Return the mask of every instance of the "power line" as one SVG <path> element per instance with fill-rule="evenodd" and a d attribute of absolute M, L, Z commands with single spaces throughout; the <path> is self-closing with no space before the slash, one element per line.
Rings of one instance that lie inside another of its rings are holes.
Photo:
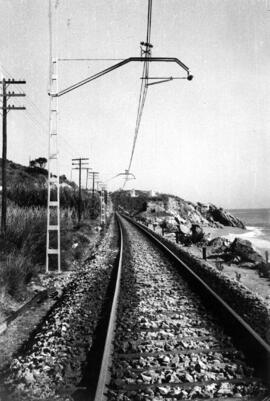
<path fill-rule="evenodd" d="M 135 131 L 132 148 L 129 164 L 128 169 L 128 173 L 130 170 L 133 159 L 134 153 L 138 135 L 139 130 L 142 116 L 143 111 L 145 103 L 147 92 L 148 87 L 146 86 L 144 81 L 142 81 L 140 93 L 139 104 L 138 103 L 137 115 Z M 144 68 L 143 73 L 145 73 L 146 67 L 144 64 Z"/>
<path fill-rule="evenodd" d="M 38 121 L 34 114 L 30 113 L 28 110 L 24 110 L 24 112 L 26 116 L 40 131 L 41 133 L 42 131 L 45 135 L 44 135 L 39 134 L 39 138 L 47 143 L 47 136 L 46 138 L 47 132 L 48 130 Z M 61 134 L 60 137 L 61 142 L 63 141 L 62 145 L 65 147 L 65 152 L 67 153 L 72 157 L 73 155 L 70 150 L 72 148 Z M 42 146 L 44 146 L 44 143 L 42 143 Z"/>
<path fill-rule="evenodd" d="M 30 105 L 32 109 L 36 109 L 31 112 L 28 107 L 28 109 L 24 111 L 26 116 L 43 132 L 47 135 L 48 130 L 47 123 L 48 125 L 47 119 L 45 116 L 38 107 L 31 99 L 32 98 L 27 97 L 26 99 L 26 103 L 28 103 L 28 106 Z M 60 134 L 60 139 L 62 143 L 66 147 L 66 151 L 71 157 L 73 156 L 71 152 L 70 151 L 71 147 L 64 137 Z M 12 74 L 1 64 L 1 68 L 3 72 L 11 78 L 12 78 Z M 18 91 L 19 93 L 23 93 L 21 89 L 18 85 L 14 85 L 14 86 Z M 41 121 L 42 119 L 42 124 L 37 118 L 36 114 L 39 114 L 40 118 Z M 47 137 L 39 136 L 43 139 L 47 141 Z"/>
<path fill-rule="evenodd" d="M 59 58 L 58 61 L 122 61 L 124 60 L 123 58 L 119 59 L 121 58 Z"/>
<path fill-rule="evenodd" d="M 47 141 L 48 128 L 46 127 L 45 129 L 45 125 L 39 122 L 35 115 L 32 114 L 27 111 L 25 111 L 26 115 L 45 135 L 39 136 L 43 139 Z M 71 157 L 73 156 L 70 150 L 71 150 L 71 147 L 67 141 L 63 136 L 64 135 L 59 134 L 60 140 L 62 144 L 65 148 L 66 153 L 68 153 Z"/>
<path fill-rule="evenodd" d="M 144 63 L 143 68 L 142 79 L 140 91 L 139 102 L 137 112 L 135 131 L 132 147 L 130 159 L 129 164 L 127 171 L 129 174 L 132 163 L 138 136 L 141 121 L 144 107 L 146 99 L 148 86 L 149 66 L 149 62 L 147 59 Z M 150 42 L 151 32 L 152 8 L 152 0 L 148 0 L 148 9 L 147 24 L 147 28 L 146 43 L 141 42 L 141 46 L 142 55 L 144 52 L 145 58 L 149 59 L 151 56 L 151 50 L 152 46 Z M 124 182 L 123 187 L 125 187 L 127 180 L 127 176 Z M 145 50 L 142 48 L 145 47 Z"/>
<path fill-rule="evenodd" d="M 36 109 L 37 113 L 39 113 L 43 120 L 44 119 L 47 123 L 47 119 L 36 105 L 31 99 L 32 98 L 27 95 L 26 102 L 30 104 L 31 106 L 32 107 Z M 1 68 L 3 72 L 11 78 L 12 78 L 13 75 L 10 73 L 8 71 L 1 63 Z M 23 93 L 21 89 L 18 85 L 14 85 L 14 86 L 18 91 L 19 93 Z"/>
<path fill-rule="evenodd" d="M 47 135 L 48 130 L 47 123 L 48 125 L 47 119 L 35 103 L 28 97 L 25 101 L 30 104 L 33 109 L 35 109 L 35 113 L 38 113 L 43 121 L 42 125 L 38 120 L 36 116 L 36 114 L 33 114 L 27 110 L 26 109 L 26 114 L 29 119 L 37 126 L 40 126 L 40 129 Z M 11 78 L 12 78 L 12 74 L 1 64 L 1 68 L 5 73 L 7 75 Z M 67 148 L 70 148 L 70 146 L 63 136 L 60 133 L 61 141 L 62 141 L 66 144 Z M 18 90 L 19 93 L 22 93 L 21 88 L 16 85 L 14 85 Z M 67 154 L 68 152 L 71 157 L 72 155 L 71 153 L 68 149 Z M 46 127 L 45 129 L 45 125 L 43 125 L 46 121 Z"/>

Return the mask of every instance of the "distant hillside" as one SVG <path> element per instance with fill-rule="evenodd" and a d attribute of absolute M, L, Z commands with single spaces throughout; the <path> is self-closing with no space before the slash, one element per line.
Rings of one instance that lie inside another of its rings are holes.
<path fill-rule="evenodd" d="M 46 158 L 41 157 L 32 161 L 30 166 L 27 167 L 9 160 L 7 162 L 7 194 L 8 206 L 12 207 L 15 206 L 26 208 L 39 207 L 47 207 L 48 195 L 48 172 L 45 167 L 47 162 Z M 69 209 L 75 217 L 76 216 L 79 199 L 79 193 L 77 184 L 67 179 L 65 175 L 60 175 L 60 207 L 63 209 Z M 100 212 L 100 202 L 99 198 L 96 194 L 93 200 L 88 191 L 82 188 L 81 197 L 81 210 L 83 218 L 96 218 Z M 51 200 L 57 199 L 57 190 L 54 185 L 51 192 Z M 2 186 L 2 160 L 0 157 L 0 186 Z M 1 195 L 0 202 L 1 204 Z"/>
<path fill-rule="evenodd" d="M 23 184 L 27 186 L 27 185 L 43 188 L 47 185 L 47 181 L 48 173 L 47 169 L 38 167 L 37 166 L 33 167 L 27 167 L 9 160 L 7 160 L 7 187 L 10 188 L 19 185 Z M 60 178 L 60 183 L 65 183 L 73 187 L 77 185 L 73 182 L 69 182 L 63 174 Z M 0 158 L 0 186 L 2 186 L 2 158 Z"/>
<path fill-rule="evenodd" d="M 212 227 L 227 226 L 245 228 L 244 224 L 238 219 L 223 209 L 211 204 L 194 203 L 183 199 L 174 195 L 166 194 L 158 194 L 152 198 L 147 192 L 137 190 L 135 195 L 131 196 L 130 191 L 117 191 L 112 194 L 112 199 L 116 208 L 119 208 L 126 211 L 130 214 L 144 219 L 149 222 L 155 222 L 159 223 L 165 220 L 173 225 L 190 227 L 193 223 L 202 226 L 214 226 Z"/>
<path fill-rule="evenodd" d="M 47 183 L 47 177 L 48 173 L 46 169 L 41 168 L 37 167 L 29 167 L 23 166 L 19 164 L 9 160 L 7 160 L 7 185 L 8 187 L 12 185 L 21 184 L 22 182 L 26 183 L 28 182 L 32 184 L 36 183 L 40 185 Z M 0 157 L 0 185 L 2 185 L 2 160 Z"/>

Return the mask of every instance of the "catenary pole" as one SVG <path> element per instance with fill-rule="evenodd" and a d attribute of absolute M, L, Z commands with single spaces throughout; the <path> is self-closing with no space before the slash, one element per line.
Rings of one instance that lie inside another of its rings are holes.
<path fill-rule="evenodd" d="M 183 79 L 188 79 L 186 80 L 191 81 L 194 76 L 190 75 L 189 68 L 181 61 L 177 58 L 173 57 L 150 57 L 146 53 L 143 57 L 130 57 L 126 59 L 122 60 L 118 63 L 78 82 L 64 89 L 59 91 L 52 90 L 51 84 L 49 87 L 49 91 L 48 95 L 50 96 L 51 100 L 55 98 L 59 98 L 64 95 L 84 85 L 105 75 L 131 62 L 143 62 L 146 66 L 150 63 L 156 62 L 175 63 L 183 69 L 184 69 L 186 73 L 186 77 L 183 77 Z M 152 14 L 148 13 L 148 18 L 149 36 L 150 38 L 151 19 L 151 15 Z M 49 17 L 50 23 L 52 18 L 51 13 L 51 0 L 49 0 L 50 7 L 49 12 Z M 152 7 L 152 0 L 149 0 L 149 11 Z M 48 264 L 46 261 L 46 273 L 48 270 Z M 58 264 L 60 267 L 60 258 L 58 258 Z M 149 50 L 149 46 L 148 44 L 146 50 Z M 59 242 L 59 253 L 60 251 L 60 240 Z M 60 233 L 59 226 L 58 228 L 58 233 Z M 58 212 L 59 210 L 59 201 L 58 203 Z M 47 236 L 47 245 L 48 243 L 48 234 Z M 49 209 L 49 201 L 48 203 L 48 211 Z M 50 31 L 50 38 L 52 35 Z M 147 73 L 147 80 L 149 78 Z M 57 156 L 59 153 L 57 150 Z M 48 254 L 48 248 L 47 250 L 47 256 Z M 54 252 L 57 250 L 51 250 Z M 51 24 L 50 29 L 51 31 Z"/>

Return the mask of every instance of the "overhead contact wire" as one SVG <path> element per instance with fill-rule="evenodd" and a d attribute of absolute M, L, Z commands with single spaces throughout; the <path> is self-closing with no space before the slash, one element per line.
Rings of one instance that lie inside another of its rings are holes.
<path fill-rule="evenodd" d="M 128 179 L 132 163 L 138 136 L 141 121 L 147 93 L 148 86 L 149 66 L 149 61 L 145 61 L 143 66 L 142 81 L 140 90 L 140 94 L 136 121 L 135 132 L 133 141 L 131 154 L 129 164 L 127 171 L 127 175 L 124 182 L 123 187 L 124 188 Z M 152 12 L 152 0 L 148 0 L 148 7 L 147 26 L 146 45 L 145 58 L 149 58 L 151 56 L 150 52 L 151 52 L 150 47 L 151 28 Z"/>

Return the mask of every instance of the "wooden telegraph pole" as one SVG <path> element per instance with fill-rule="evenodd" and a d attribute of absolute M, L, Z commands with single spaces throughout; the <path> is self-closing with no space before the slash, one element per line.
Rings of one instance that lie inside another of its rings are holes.
<path fill-rule="evenodd" d="M 80 223 L 81 217 L 81 211 L 82 213 L 81 206 L 82 201 L 81 192 L 81 171 L 83 170 L 87 170 L 87 175 L 88 173 L 89 168 L 87 167 L 89 162 L 89 158 L 78 158 L 76 159 L 72 159 L 72 165 L 75 166 L 71 169 L 78 170 L 79 170 L 79 190 L 78 209 L 78 220 Z"/>
<path fill-rule="evenodd" d="M 88 188 L 88 179 L 89 171 L 93 169 L 90 168 L 86 168 L 86 191 Z"/>
<path fill-rule="evenodd" d="M 95 188 L 95 182 L 98 177 L 99 173 L 100 172 L 92 171 L 90 172 L 89 173 L 91 179 L 92 177 L 92 203 L 91 201 L 92 205 L 92 218 L 94 215 L 94 204 L 95 204 L 94 200 L 95 194 L 94 196 Z"/>
<path fill-rule="evenodd" d="M 26 95 L 22 93 L 7 92 L 8 86 L 14 84 L 24 84 L 27 82 L 23 80 L 17 80 L 11 79 L 13 80 L 3 78 L 1 82 L 2 84 L 2 108 L 1 106 L 2 112 L 2 135 L 3 139 L 2 148 L 2 195 L 1 218 L 1 235 L 5 237 L 6 231 L 6 223 L 7 201 L 7 186 L 6 171 L 7 149 L 7 113 L 12 110 L 25 110 L 25 106 L 20 106 L 20 107 L 12 105 L 8 105 L 8 99 L 11 97 L 21 97 Z"/>

